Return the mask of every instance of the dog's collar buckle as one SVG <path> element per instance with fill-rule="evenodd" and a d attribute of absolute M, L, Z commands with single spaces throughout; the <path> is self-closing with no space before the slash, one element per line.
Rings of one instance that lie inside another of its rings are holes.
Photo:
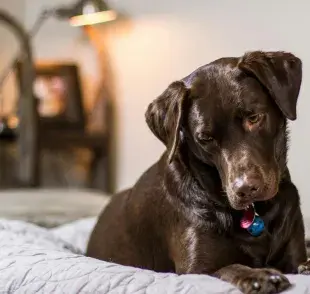
<path fill-rule="evenodd" d="M 256 237 L 261 235 L 264 230 L 265 227 L 263 219 L 256 213 L 254 204 L 253 204 L 247 208 L 244 212 L 243 216 L 240 221 L 240 224 L 241 228 L 246 229 L 251 235 Z"/>

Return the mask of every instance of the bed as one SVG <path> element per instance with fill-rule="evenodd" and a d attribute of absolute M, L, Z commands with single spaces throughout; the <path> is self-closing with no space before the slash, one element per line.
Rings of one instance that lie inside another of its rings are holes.
<path fill-rule="evenodd" d="M 89 258 L 83 256 L 89 235 L 96 221 L 96 218 L 88 218 L 50 229 L 43 228 L 21 221 L 0 219 L 0 293 L 121 293 L 172 293 L 186 294 L 203 293 L 240 293 L 232 286 L 209 276 L 189 275 L 179 276 L 172 274 L 160 274 L 149 271 L 122 266 Z M 291 276 L 289 278 L 294 285 L 287 293 L 310 293 L 310 278 L 306 276 Z"/>
<path fill-rule="evenodd" d="M 89 192 L 80 193 L 71 190 L 71 197 L 68 191 L 45 192 L 45 200 L 40 199 L 34 190 L 21 193 L 12 192 L 4 195 L 0 194 L 0 201 L 8 207 L 0 209 L 5 217 L 0 219 L 0 294 L 9 293 L 103 293 L 113 294 L 118 293 L 130 294 L 155 293 L 179 294 L 210 293 L 225 293 L 236 294 L 240 292 L 229 284 L 208 276 L 196 275 L 190 275 L 178 276 L 174 274 L 161 274 L 145 270 L 122 266 L 89 258 L 84 256 L 89 236 L 96 221 L 98 213 L 104 205 L 108 204 L 108 198 L 96 195 Z M 293 286 L 287 293 L 310 293 L 310 277 L 304 276 L 289 276 Z M 26 198 L 30 196 L 38 201 L 35 206 Z M 61 204 L 61 200 L 63 205 L 71 205 L 70 209 L 64 209 Z M 81 211 L 81 207 L 85 207 L 87 201 L 87 211 Z M 53 203 L 57 197 L 57 205 Z M 70 198 L 75 201 L 70 204 Z"/>

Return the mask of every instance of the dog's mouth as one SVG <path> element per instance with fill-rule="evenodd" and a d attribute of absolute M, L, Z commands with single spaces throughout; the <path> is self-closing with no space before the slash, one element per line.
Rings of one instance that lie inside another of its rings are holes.
<path fill-rule="evenodd" d="M 267 201 L 275 197 L 278 192 L 279 184 L 279 178 L 275 172 L 271 173 L 271 171 L 267 176 L 263 176 L 251 177 L 246 174 L 242 176 L 235 177 L 226 184 L 226 192 L 229 203 L 232 208 L 236 210 L 245 210 L 256 202 L 262 202 Z"/>
<path fill-rule="evenodd" d="M 245 211 L 255 203 L 252 201 L 229 201 L 232 208 L 239 211 L 243 211 L 243 210 Z"/>
<path fill-rule="evenodd" d="M 240 221 L 240 225 L 242 229 L 243 228 L 247 229 L 253 222 L 255 215 L 255 207 L 253 203 L 252 205 L 251 205 L 247 207 L 243 210 L 243 215 Z"/>
<path fill-rule="evenodd" d="M 230 204 L 233 209 L 241 211 L 243 210 L 247 210 L 255 204 L 253 203 L 267 201 L 275 197 L 278 192 L 278 187 L 276 186 L 271 189 L 262 189 L 262 192 L 256 195 L 256 197 L 249 197 L 251 198 L 244 197 L 240 197 L 234 193 L 232 192 L 231 194 L 227 194 L 228 199 Z"/>

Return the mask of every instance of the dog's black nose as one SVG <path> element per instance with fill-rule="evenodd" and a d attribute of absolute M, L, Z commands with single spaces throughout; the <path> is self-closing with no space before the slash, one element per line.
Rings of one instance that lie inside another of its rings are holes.
<path fill-rule="evenodd" d="M 250 198 L 255 197 L 259 190 L 260 182 L 259 180 L 254 178 L 250 179 L 241 179 L 239 178 L 235 180 L 233 187 L 234 192 L 241 198 Z"/>

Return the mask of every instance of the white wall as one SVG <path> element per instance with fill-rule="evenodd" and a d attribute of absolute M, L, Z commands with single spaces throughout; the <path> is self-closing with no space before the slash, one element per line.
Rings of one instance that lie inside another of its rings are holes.
<path fill-rule="evenodd" d="M 292 124 L 292 140 L 289 162 L 293 178 L 301 193 L 304 213 L 310 218 L 310 189 L 308 177 L 310 173 L 310 142 L 308 135 L 310 101 L 307 97 L 310 93 L 310 43 L 308 39 L 310 2 L 306 0 L 295 1 L 275 0 L 250 1 L 242 0 L 231 1 L 181 0 L 143 0 L 115 0 L 110 2 L 129 15 L 132 23 L 127 30 L 118 30 L 115 23 L 108 37 L 109 48 L 116 78 L 119 118 L 118 136 L 119 142 L 117 153 L 119 162 L 118 175 L 118 187 L 122 188 L 131 185 L 144 170 L 159 156 L 163 149 L 162 145 L 151 135 L 144 122 L 144 111 L 149 102 L 162 92 L 171 81 L 183 77 L 199 66 L 219 57 L 239 55 L 248 50 L 258 49 L 291 51 L 301 57 L 304 63 L 304 77 L 298 110 L 298 120 Z M 83 67 L 84 74 L 91 76 L 96 80 L 96 57 L 78 29 L 70 28 L 66 23 L 49 22 L 35 42 L 38 57 L 58 57 L 78 60 Z M 47 0 L 27 0 L 26 23 L 29 25 Z M 88 84 L 88 89 L 91 93 L 92 84 Z M 63 1 L 53 1 L 55 5 Z"/>

